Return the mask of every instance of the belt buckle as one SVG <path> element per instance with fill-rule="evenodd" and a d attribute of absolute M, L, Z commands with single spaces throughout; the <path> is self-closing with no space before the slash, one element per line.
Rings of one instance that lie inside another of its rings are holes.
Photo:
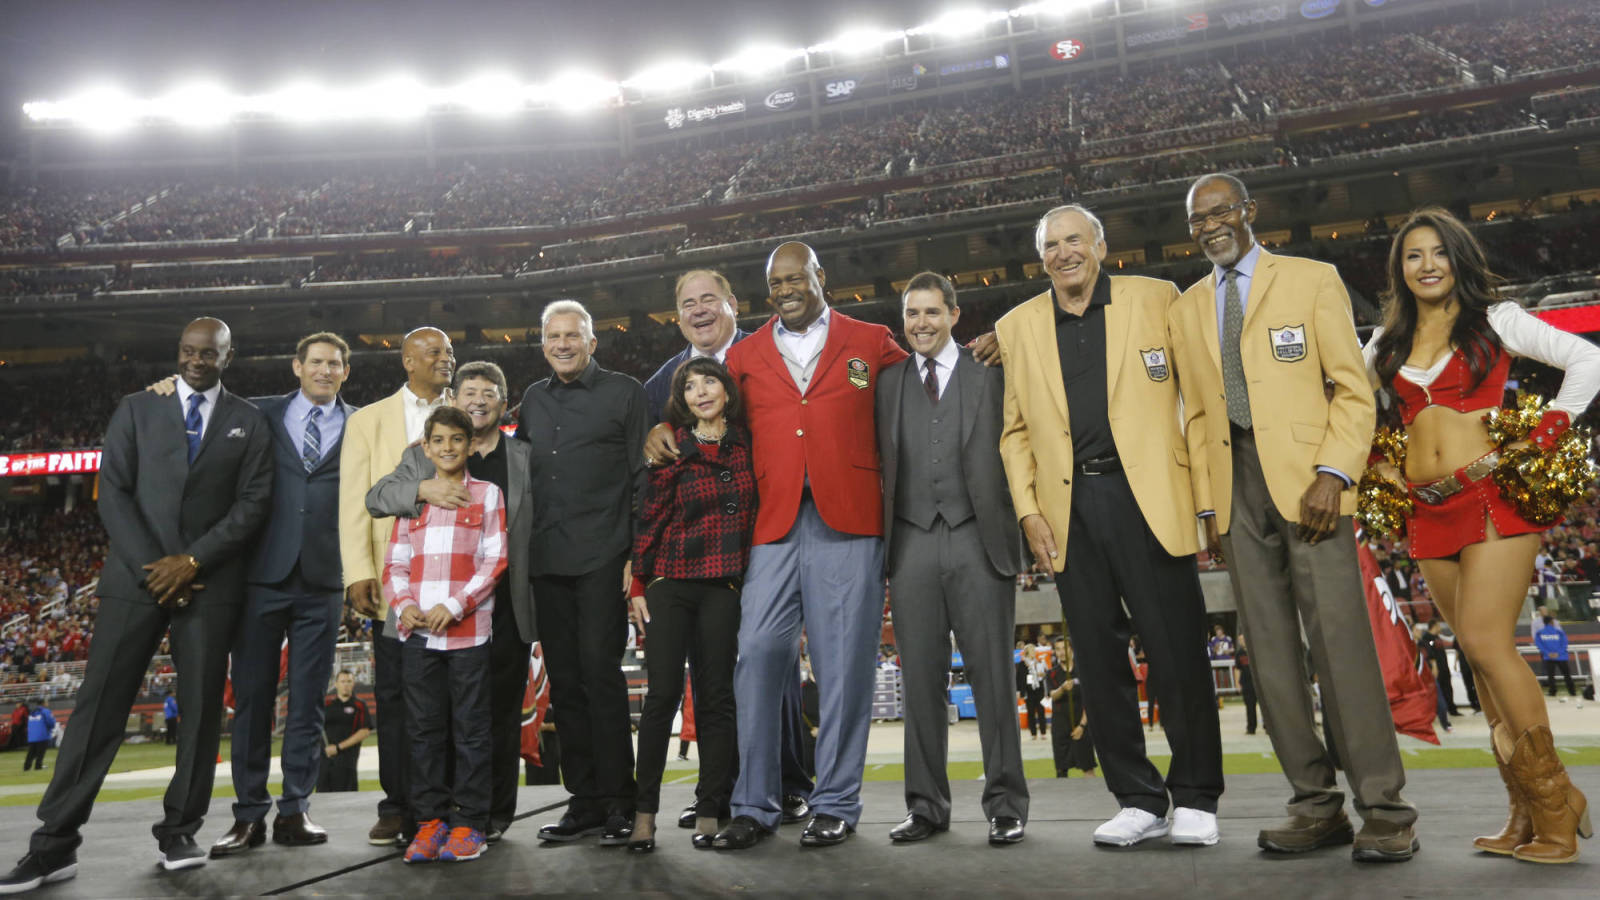
<path fill-rule="evenodd" d="M 1433 484 L 1415 487 L 1414 492 L 1418 498 L 1428 505 L 1437 505 L 1443 502 L 1445 497 Z"/>

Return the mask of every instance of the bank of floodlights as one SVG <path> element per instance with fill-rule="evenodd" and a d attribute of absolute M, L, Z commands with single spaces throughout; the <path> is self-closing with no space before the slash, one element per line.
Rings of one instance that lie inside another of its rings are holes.
<path fill-rule="evenodd" d="M 191 82 L 157 98 L 140 100 L 115 87 L 97 87 L 60 101 L 35 101 L 23 104 L 24 115 L 33 122 L 63 122 L 102 132 L 116 132 L 145 121 L 163 121 L 194 129 L 212 128 L 246 117 L 305 123 L 363 119 L 402 122 L 417 119 L 436 109 L 455 109 L 485 116 L 508 116 L 540 105 L 575 111 L 622 104 L 624 88 L 644 95 L 683 92 L 723 71 L 753 77 L 779 71 L 793 61 L 822 53 L 842 58 L 869 55 L 906 38 L 926 35 L 954 39 L 980 34 L 992 24 L 1018 18 L 1058 17 L 1091 6 L 1097 0 L 1044 0 L 1006 10 L 965 7 L 950 10 L 930 22 L 905 30 L 864 27 L 848 28 L 833 38 L 805 48 L 758 43 L 714 65 L 683 60 L 651 66 L 620 82 L 584 72 L 568 71 L 541 83 L 527 84 L 508 72 L 487 73 L 453 86 L 430 88 L 408 75 L 395 75 L 365 84 L 331 87 L 300 79 L 272 92 L 252 95 L 233 94 L 215 82 Z"/>

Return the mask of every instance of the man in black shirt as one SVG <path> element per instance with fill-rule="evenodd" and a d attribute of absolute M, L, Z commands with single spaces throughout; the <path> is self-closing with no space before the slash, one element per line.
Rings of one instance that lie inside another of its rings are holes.
<path fill-rule="evenodd" d="M 521 712 L 529 669 L 530 645 L 536 638 L 534 612 L 528 573 L 530 524 L 532 516 L 528 458 L 531 452 L 526 443 L 504 439 L 500 427 L 509 394 L 505 374 L 495 363 L 478 361 L 463 365 L 456 371 L 453 405 L 467 413 L 473 422 L 472 453 L 467 462 L 471 476 L 495 484 L 505 496 L 509 561 L 506 574 L 496 585 L 490 646 L 491 798 L 488 841 L 497 842 L 515 816 L 519 780 Z M 471 502 L 462 484 L 435 477 L 435 468 L 417 444 L 408 448 L 396 470 L 376 483 L 367 494 L 366 506 L 373 517 L 416 516 L 424 502 L 454 510 Z"/>
<path fill-rule="evenodd" d="M 320 768 L 317 789 L 318 793 L 359 791 L 358 762 L 362 743 L 370 733 L 370 717 L 365 703 L 354 696 L 355 678 L 349 670 L 340 670 L 335 679 L 335 696 L 325 702 L 323 730 L 325 763 Z"/>
<path fill-rule="evenodd" d="M 555 375 L 529 387 L 522 402 L 518 436 L 529 443 L 533 514 L 530 570 L 557 731 L 561 738 L 563 780 L 572 796 L 561 822 L 541 828 L 540 839 L 566 842 L 600 831 L 602 845 L 624 845 L 630 837 L 634 802 L 633 754 L 626 684 L 620 668 L 627 633 L 624 572 L 632 538 L 632 522 L 645 477 L 643 444 L 649 426 L 646 394 L 635 378 L 603 369 L 591 358 L 596 345 L 591 317 L 581 304 L 563 300 L 549 304 L 542 313 L 543 352 Z"/>

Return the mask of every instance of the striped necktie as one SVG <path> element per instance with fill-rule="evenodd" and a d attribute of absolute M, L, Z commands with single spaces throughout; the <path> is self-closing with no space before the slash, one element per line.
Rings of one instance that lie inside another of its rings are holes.
<path fill-rule="evenodd" d="M 188 449 L 187 454 L 189 464 L 193 463 L 200 449 L 203 433 L 203 421 L 200 411 L 200 407 L 205 401 L 205 395 L 195 391 L 188 399 L 188 410 L 185 420 L 186 437 Z"/>
<path fill-rule="evenodd" d="M 319 407 L 313 407 L 306 420 L 302 451 L 302 458 L 305 469 L 309 473 L 314 469 L 321 457 L 321 446 L 320 423 L 323 410 Z"/>
<path fill-rule="evenodd" d="M 1225 288 L 1223 302 L 1223 331 L 1221 343 L 1223 380 L 1228 417 L 1235 425 L 1247 430 L 1253 427 L 1245 376 L 1240 349 L 1240 342 L 1243 326 L 1243 313 L 1237 281 L 1238 271 L 1228 267 L 1224 272 Z"/>

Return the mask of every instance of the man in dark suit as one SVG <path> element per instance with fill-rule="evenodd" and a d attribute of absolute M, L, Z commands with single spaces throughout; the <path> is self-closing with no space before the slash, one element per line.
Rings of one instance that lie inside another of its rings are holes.
<path fill-rule="evenodd" d="M 692 269 L 680 275 L 675 286 L 675 300 L 680 330 L 689 344 L 666 362 L 644 383 L 652 424 L 663 422 L 672 378 L 678 367 L 694 356 L 707 356 L 725 362 L 728 349 L 751 334 L 737 327 L 738 302 L 726 277 L 712 269 Z M 782 821 L 787 824 L 802 821 L 809 813 L 808 799 L 813 786 L 813 773 L 805 762 L 799 673 L 797 668 L 793 682 L 782 694 Z M 691 803 L 679 816 L 679 827 L 694 828 L 695 808 Z"/>
<path fill-rule="evenodd" d="M 110 540 L 99 588 L 101 599 L 90 657 L 53 778 L 36 813 L 43 823 L 31 836 L 29 852 L 0 883 L 12 892 L 75 876 L 79 832 L 122 742 L 126 721 L 153 654 L 168 630 L 182 715 L 175 771 L 164 799 L 164 817 L 153 827 L 162 867 L 171 870 L 203 865 L 207 857 L 194 840 L 210 801 L 220 729 L 227 656 L 244 597 L 245 550 L 267 515 L 272 487 L 271 430 L 259 409 L 223 389 L 219 378 L 233 356 L 228 325 L 214 318 L 199 318 L 187 325 L 179 342 L 177 398 L 142 391 L 123 398 L 109 422 L 101 465 L 99 509 Z"/>
<path fill-rule="evenodd" d="M 507 405 L 508 388 L 504 372 L 492 362 L 469 362 L 456 370 L 453 405 L 469 414 L 474 428 L 468 465 L 471 476 L 496 484 L 506 499 L 509 562 L 507 572 L 497 583 L 490 644 L 491 800 L 488 841 L 497 842 L 515 817 L 519 778 L 522 708 L 529 669 L 530 645 L 537 640 L 528 565 L 531 536 L 530 444 L 505 438 L 499 427 Z M 415 517 L 427 502 L 453 510 L 471 501 L 461 483 L 435 478 L 435 467 L 418 443 L 407 448 L 397 469 L 374 484 L 365 497 L 367 509 L 372 518 Z"/>
<path fill-rule="evenodd" d="M 323 698 L 332 666 L 342 603 L 343 582 L 338 547 L 339 456 L 345 421 L 352 410 L 338 395 L 348 375 L 348 344 L 336 334 L 321 332 L 301 339 L 291 366 L 301 386 L 291 394 L 253 399 L 267 418 L 273 438 L 274 475 L 271 513 L 249 563 L 246 613 L 234 643 L 232 675 L 236 701 L 232 746 L 232 773 L 236 797 L 233 827 L 210 847 L 214 858 L 258 847 L 266 838 L 265 818 L 272 805 L 267 782 L 282 644 L 288 640 L 288 706 L 282 746 L 282 788 L 272 829 L 273 842 L 293 846 L 325 843 L 328 833 L 308 818 L 309 796 L 315 788 L 323 755 Z"/>
<path fill-rule="evenodd" d="M 884 540 L 896 637 L 904 679 L 907 818 L 889 833 L 896 843 L 922 840 L 949 827 L 951 799 L 947 773 L 947 689 L 953 628 L 974 694 L 985 770 L 983 801 L 991 845 L 1021 842 L 1029 804 L 1011 679 L 1016 576 L 1021 569 L 1021 541 L 999 451 L 1004 390 L 1003 370 L 982 365 L 950 338 L 959 315 L 954 286 L 946 277 L 926 271 L 911 278 L 902 297 L 905 337 L 914 355 L 885 369 L 874 402 L 883 481 Z"/>

